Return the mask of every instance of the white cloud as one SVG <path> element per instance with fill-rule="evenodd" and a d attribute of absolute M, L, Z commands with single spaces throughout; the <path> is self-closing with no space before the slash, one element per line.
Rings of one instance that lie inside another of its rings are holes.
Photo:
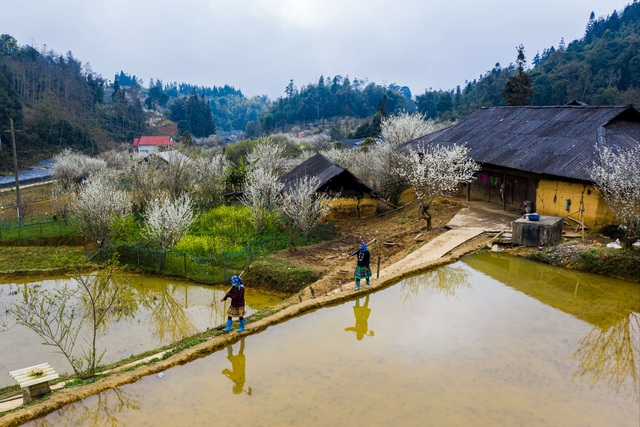
<path fill-rule="evenodd" d="M 601 17 L 627 5 L 629 0 L 583 0 L 491 0 L 485 1 L 397 0 L 393 2 L 378 0 L 193 0 L 187 1 L 151 0 L 4 0 L 0 21 L 0 32 L 11 34 L 22 44 L 45 46 L 63 54 L 71 50 L 75 57 L 91 64 L 94 71 L 111 80 L 121 69 L 148 82 L 150 78 L 206 85 L 232 85 L 249 95 L 266 94 L 273 98 L 283 95 L 285 86 L 292 77 L 298 87 L 313 82 L 321 75 L 347 75 L 380 83 L 396 83 L 409 86 L 415 95 L 429 87 L 448 89 L 477 78 L 499 62 L 504 66 L 516 59 L 516 45 L 523 43 L 529 63 L 536 52 L 557 44 L 563 36 L 567 43 L 582 36 L 591 10 Z"/>

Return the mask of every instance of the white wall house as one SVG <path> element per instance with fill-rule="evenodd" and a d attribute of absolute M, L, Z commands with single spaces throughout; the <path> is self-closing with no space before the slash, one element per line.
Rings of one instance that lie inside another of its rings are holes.
<path fill-rule="evenodd" d="M 177 143 L 173 140 L 171 136 L 142 136 L 139 138 L 135 138 L 133 144 L 134 154 L 145 156 L 149 154 L 157 152 L 170 147 Z"/>

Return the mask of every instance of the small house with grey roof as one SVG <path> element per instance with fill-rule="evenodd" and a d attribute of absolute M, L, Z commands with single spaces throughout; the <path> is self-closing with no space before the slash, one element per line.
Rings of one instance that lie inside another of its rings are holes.
<path fill-rule="evenodd" d="M 333 203 L 327 220 L 368 217 L 377 214 L 377 202 L 375 191 L 345 168 L 338 165 L 323 155 L 318 153 L 308 159 L 280 178 L 280 180 L 284 185 L 284 191 L 290 189 L 297 180 L 305 176 L 316 177 L 318 181 L 317 192 L 323 192 L 339 198 Z"/>

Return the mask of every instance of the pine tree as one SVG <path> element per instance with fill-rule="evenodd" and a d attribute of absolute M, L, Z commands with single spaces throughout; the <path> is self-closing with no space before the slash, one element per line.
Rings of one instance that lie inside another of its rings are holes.
<path fill-rule="evenodd" d="M 589 18 L 585 31 L 584 40 L 586 43 L 590 43 L 593 39 L 593 35 L 595 24 L 595 13 L 592 11 Z"/>
<path fill-rule="evenodd" d="M 534 92 L 532 87 L 530 78 L 524 69 L 526 62 L 524 52 L 524 46 L 521 45 L 517 47 L 518 54 L 516 62 L 517 67 L 516 74 L 508 78 L 503 89 L 502 94 L 506 99 L 506 105 L 511 106 L 522 106 L 531 105 L 531 98 Z"/>
<path fill-rule="evenodd" d="M 562 51 L 566 51 L 566 45 L 564 40 L 564 36 L 563 38 L 562 36 L 558 46 L 558 50 Z"/>

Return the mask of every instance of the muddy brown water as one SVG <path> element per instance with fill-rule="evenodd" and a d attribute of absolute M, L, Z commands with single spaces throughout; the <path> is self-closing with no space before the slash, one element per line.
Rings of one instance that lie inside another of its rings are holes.
<path fill-rule="evenodd" d="M 229 302 L 223 303 L 219 301 L 228 290 L 228 286 L 207 286 L 160 277 L 140 275 L 126 275 L 119 278 L 132 285 L 130 310 L 126 313 L 120 313 L 109 320 L 106 328 L 100 331 L 97 350 L 107 349 L 103 359 L 104 365 L 163 346 L 224 323 Z M 47 361 L 59 373 L 72 372 L 69 363 L 54 347 L 41 345 L 42 339 L 34 332 L 23 326 L 15 325 L 11 310 L 15 303 L 21 304 L 29 294 L 29 290 L 35 287 L 50 290 L 67 285 L 75 290 L 79 284 L 74 278 L 63 276 L 0 283 L 0 322 L 12 326 L 8 331 L 0 332 L 0 387 L 16 384 L 8 372 Z M 280 302 L 280 298 L 246 289 L 247 315 Z"/>
<path fill-rule="evenodd" d="M 640 422 L 639 382 L 640 340 L 640 288 L 638 284 L 560 269 L 500 254 L 484 252 L 464 257 L 459 261 L 341 305 L 324 308 L 248 336 L 221 351 L 68 406 L 28 425 L 85 426 L 119 425 L 130 426 L 228 425 L 235 424 L 270 426 L 292 425 L 417 426 L 637 426 Z"/>

